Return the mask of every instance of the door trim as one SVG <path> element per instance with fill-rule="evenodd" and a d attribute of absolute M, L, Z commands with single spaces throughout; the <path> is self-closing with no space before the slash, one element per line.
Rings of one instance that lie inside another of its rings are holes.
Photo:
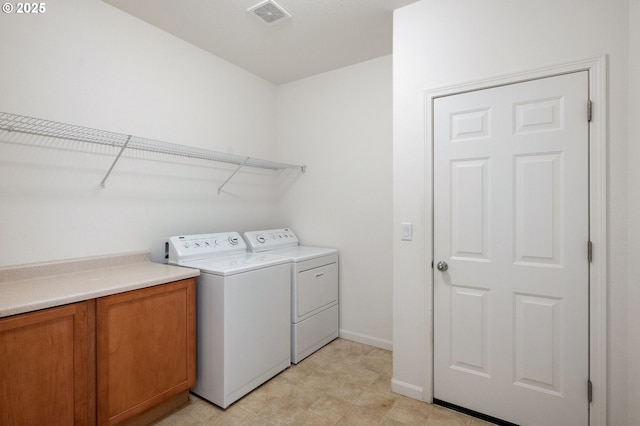
<path fill-rule="evenodd" d="M 593 247 L 589 273 L 589 377 L 593 387 L 593 395 L 589 407 L 590 426 L 605 426 L 607 422 L 607 248 L 607 179 L 607 98 L 606 94 L 607 70 L 607 55 L 486 79 L 424 91 L 425 110 L 426 162 L 428 166 L 425 178 L 426 223 L 433 225 L 433 153 L 434 137 L 433 133 L 434 107 L 434 99 L 441 97 L 580 71 L 588 71 L 589 79 L 589 98 L 592 102 L 592 114 L 589 130 L 589 234 Z M 426 273 L 428 290 L 432 296 L 427 298 L 426 321 L 427 366 L 425 373 L 422 401 L 433 402 L 433 358 L 434 354 L 433 335 L 433 270 L 428 260 Z M 430 245 L 425 248 L 428 259 L 433 259 L 433 237 Z M 587 386 L 585 382 L 585 396 Z"/>

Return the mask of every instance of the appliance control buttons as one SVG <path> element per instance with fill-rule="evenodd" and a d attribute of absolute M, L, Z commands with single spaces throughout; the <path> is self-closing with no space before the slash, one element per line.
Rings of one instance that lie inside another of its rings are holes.
<path fill-rule="evenodd" d="M 263 244 L 261 243 L 265 243 L 266 240 L 264 236 L 260 235 L 259 234 L 256 238 L 257 242 Z"/>

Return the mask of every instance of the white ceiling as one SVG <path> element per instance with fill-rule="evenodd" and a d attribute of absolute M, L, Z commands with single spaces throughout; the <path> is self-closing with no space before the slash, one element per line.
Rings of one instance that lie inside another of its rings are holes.
<path fill-rule="evenodd" d="M 103 0 L 118 8 L 276 84 L 281 84 L 392 53 L 392 13 L 394 9 L 413 3 L 418 0 L 274 0 L 293 17 L 270 25 L 265 23 L 247 10 L 263 0 Z"/>

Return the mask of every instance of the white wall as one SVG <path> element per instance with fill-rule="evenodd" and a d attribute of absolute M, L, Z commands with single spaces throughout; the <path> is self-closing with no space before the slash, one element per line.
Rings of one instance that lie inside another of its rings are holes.
<path fill-rule="evenodd" d="M 543 0 L 535 2 L 452 0 L 424 0 L 396 11 L 394 17 L 394 332 L 394 382 L 419 399 L 431 382 L 427 375 L 426 350 L 430 331 L 426 326 L 432 285 L 430 270 L 431 230 L 425 220 L 426 198 L 425 177 L 430 171 L 425 152 L 426 128 L 424 92 L 428 90 L 608 54 L 608 97 L 609 101 L 608 162 L 609 270 L 608 379 L 608 405 L 609 425 L 628 424 L 628 283 L 628 209 L 627 205 L 628 139 L 628 1 L 570 0 L 565 1 Z M 414 222 L 414 242 L 400 242 L 399 222 Z M 639 309 L 637 303 L 629 308 Z"/>
<path fill-rule="evenodd" d="M 276 86 L 97 0 L 60 0 L 48 4 L 44 15 L 1 14 L 0 19 L 0 57 L 0 111 L 16 113 L 259 158 L 275 159 Z M 277 178 L 273 173 L 250 169 L 240 172 L 219 196 L 215 190 L 233 169 L 217 163 L 199 162 L 159 155 L 129 153 L 116 167 L 104 190 L 97 187 L 113 158 L 115 150 L 30 137 L 17 140 L 13 137 L 0 139 L 0 266 L 136 250 L 160 250 L 160 238 L 178 234 L 272 227 L 277 218 L 276 195 Z"/>
<path fill-rule="evenodd" d="M 15 113 L 232 153 L 308 165 L 308 172 L 290 171 L 279 173 L 244 168 L 218 196 L 216 189 L 236 167 L 128 150 L 102 189 L 98 187 L 117 151 L 108 147 L 13 134 L 0 137 L 0 266 L 150 249 L 158 261 L 161 256 L 161 238 L 179 234 L 292 226 L 305 244 L 339 248 L 341 256 L 341 328 L 345 337 L 391 349 L 391 56 L 378 59 L 278 87 L 97 0 L 61 0 L 48 4 L 43 15 L 0 15 L 0 56 L 0 111 Z"/>
<path fill-rule="evenodd" d="M 629 381 L 629 419 L 640 419 L 640 366 L 640 261 L 640 204 L 640 151 L 640 95 L 640 0 L 630 0 L 629 25 L 630 36 L 629 41 L 629 118 L 629 157 L 628 161 L 629 213 L 629 328 Z"/>
<path fill-rule="evenodd" d="M 283 85 L 277 87 L 277 126 L 278 156 L 283 162 L 304 158 L 309 170 L 289 188 L 280 201 L 283 225 L 291 226 L 304 244 L 333 247 L 340 249 L 340 320 L 341 336 L 377 346 L 390 349 L 392 338 L 392 272 L 392 244 L 391 233 L 392 203 L 391 186 L 392 178 L 391 55 Z"/>

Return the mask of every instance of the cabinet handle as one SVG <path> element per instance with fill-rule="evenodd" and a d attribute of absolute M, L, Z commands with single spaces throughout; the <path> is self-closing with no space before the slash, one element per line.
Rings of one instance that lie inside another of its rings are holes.
<path fill-rule="evenodd" d="M 316 273 L 315 276 L 315 278 L 319 278 L 325 275 L 323 274 L 325 273 Z"/>

